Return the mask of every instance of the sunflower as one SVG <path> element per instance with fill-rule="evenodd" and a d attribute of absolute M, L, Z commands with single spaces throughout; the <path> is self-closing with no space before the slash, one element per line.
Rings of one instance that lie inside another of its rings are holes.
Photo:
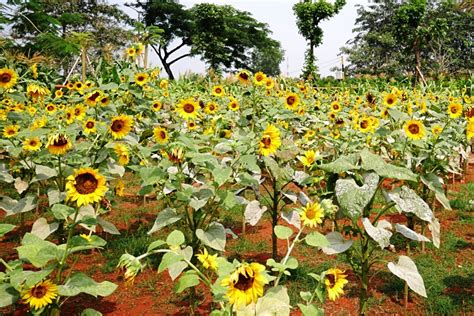
<path fill-rule="evenodd" d="M 153 131 L 154 139 L 160 144 L 165 144 L 169 141 L 169 137 L 167 132 L 166 129 L 163 128 L 159 126 L 157 127 L 155 127 Z"/>
<path fill-rule="evenodd" d="M 442 133 L 443 129 L 443 127 L 439 125 L 438 126 L 437 124 L 433 126 L 431 130 L 435 138 L 436 138 Z"/>
<path fill-rule="evenodd" d="M 342 107 L 339 102 L 339 101 L 336 100 L 331 103 L 331 108 L 332 112 L 336 112 L 336 113 L 340 111 L 341 111 Z"/>
<path fill-rule="evenodd" d="M 304 156 L 299 156 L 297 157 L 300 162 L 306 167 L 310 167 L 316 160 L 317 155 L 319 155 L 319 152 L 318 154 L 313 150 L 309 150 L 304 153 Z"/>
<path fill-rule="evenodd" d="M 253 81 L 255 85 L 260 86 L 264 85 L 267 77 L 266 76 L 263 72 L 258 72 L 254 74 L 254 76 Z"/>
<path fill-rule="evenodd" d="M 196 119 L 199 115 L 198 111 L 200 107 L 198 103 L 193 100 L 194 99 L 188 98 L 190 99 L 181 100 L 181 102 L 177 105 L 176 110 L 176 111 L 180 116 L 186 120 L 192 119 L 192 120 Z"/>
<path fill-rule="evenodd" d="M 250 82 L 250 78 L 251 76 L 249 71 L 245 70 L 241 70 L 237 75 L 237 79 L 238 79 L 240 83 L 245 84 L 249 84 Z"/>
<path fill-rule="evenodd" d="M 219 85 L 212 87 L 212 95 L 214 96 L 221 97 L 225 95 L 225 91 L 223 87 Z"/>
<path fill-rule="evenodd" d="M 232 134 L 232 131 L 228 129 L 224 129 L 219 132 L 219 137 L 223 138 L 227 138 L 228 140 L 231 136 Z"/>
<path fill-rule="evenodd" d="M 308 203 L 300 212 L 301 221 L 303 222 L 303 225 L 308 226 L 313 228 L 322 223 L 324 216 L 324 210 L 319 203 L 315 202 L 316 203 Z"/>
<path fill-rule="evenodd" d="M 74 122 L 75 118 L 75 112 L 74 108 L 68 108 L 66 111 L 66 123 L 68 124 L 72 124 Z"/>
<path fill-rule="evenodd" d="M 23 149 L 27 151 L 38 151 L 41 147 L 41 142 L 39 138 L 40 137 L 31 137 L 33 138 L 28 138 L 23 141 Z"/>
<path fill-rule="evenodd" d="M 367 93 L 366 96 L 366 100 L 368 105 L 371 106 L 375 106 L 376 102 L 376 97 L 370 93 Z"/>
<path fill-rule="evenodd" d="M 194 130 L 198 128 L 198 126 L 195 121 L 187 121 L 186 125 L 187 125 L 188 130 Z"/>
<path fill-rule="evenodd" d="M 213 102 L 208 102 L 205 107 L 204 110 L 205 113 L 207 114 L 211 114 L 211 115 L 215 114 L 218 110 L 219 107 L 217 103 Z"/>
<path fill-rule="evenodd" d="M 167 153 L 166 153 L 169 160 L 174 163 L 176 164 L 180 164 L 183 162 L 184 158 L 184 153 L 182 148 L 180 147 L 175 147 L 171 152 Z"/>
<path fill-rule="evenodd" d="M 383 102 L 385 106 L 390 107 L 395 106 L 398 100 L 398 99 L 396 94 L 392 93 L 389 93 L 385 95 L 384 100 Z"/>
<path fill-rule="evenodd" d="M 316 132 L 317 131 L 312 130 L 308 130 L 303 137 L 307 139 L 309 139 L 315 136 Z"/>
<path fill-rule="evenodd" d="M 458 103 L 452 103 L 448 105 L 447 113 L 449 114 L 450 118 L 458 118 L 462 115 L 463 111 L 463 107 L 462 104 Z"/>
<path fill-rule="evenodd" d="M 66 85 L 66 87 L 69 91 L 70 90 L 74 89 L 74 83 L 70 82 L 69 81 Z"/>
<path fill-rule="evenodd" d="M 267 77 L 265 81 L 265 87 L 268 91 L 269 90 L 273 89 L 275 84 L 273 79 L 269 77 Z"/>
<path fill-rule="evenodd" d="M 27 95 L 28 95 L 34 100 L 41 99 L 47 95 L 51 94 L 50 93 L 50 90 L 45 87 L 35 84 L 29 84 L 27 87 Z"/>
<path fill-rule="evenodd" d="M 98 100 L 101 96 L 102 95 L 102 91 L 98 90 L 96 90 L 86 95 L 85 99 L 85 103 L 90 106 L 95 106 Z"/>
<path fill-rule="evenodd" d="M 35 119 L 30 127 L 30 130 L 35 130 L 42 127 L 46 126 L 46 125 L 48 121 L 46 117 L 44 116 L 41 117 L 36 119 Z"/>
<path fill-rule="evenodd" d="M 79 92 L 81 93 L 85 87 L 85 86 L 82 82 L 78 81 L 74 83 L 74 89 Z"/>
<path fill-rule="evenodd" d="M 129 151 L 127 146 L 126 145 L 117 143 L 118 144 L 115 144 L 114 150 L 118 158 L 118 163 L 123 166 L 127 165 L 129 163 L 130 159 Z"/>
<path fill-rule="evenodd" d="M 54 114 L 56 112 L 57 108 L 55 104 L 51 103 L 50 103 L 46 105 L 45 109 L 48 114 Z"/>
<path fill-rule="evenodd" d="M 47 146 L 48 151 L 52 154 L 59 155 L 65 154 L 66 152 L 72 148 L 72 144 L 67 136 L 63 134 L 55 134 L 57 135 L 53 135 L 49 136 Z"/>
<path fill-rule="evenodd" d="M 99 103 L 101 107 L 105 107 L 109 104 L 110 100 L 108 96 L 106 95 L 102 95 L 99 100 Z"/>
<path fill-rule="evenodd" d="M 289 92 L 285 97 L 285 107 L 290 110 L 294 110 L 293 111 L 297 109 L 299 104 L 300 104 L 300 100 L 299 96 L 295 93 Z"/>
<path fill-rule="evenodd" d="M 160 88 L 164 90 L 168 89 L 169 81 L 165 79 L 162 79 L 159 84 Z"/>
<path fill-rule="evenodd" d="M 386 108 L 383 108 L 380 112 L 380 117 L 382 117 L 384 119 L 388 119 L 389 114 L 387 106 Z"/>
<path fill-rule="evenodd" d="M 201 262 L 202 266 L 206 269 L 217 270 L 218 266 L 217 262 L 216 260 L 218 255 L 217 254 L 211 255 L 210 256 L 206 248 L 204 248 L 204 251 L 199 254 L 196 255 L 197 259 Z"/>
<path fill-rule="evenodd" d="M 31 105 L 27 107 L 27 111 L 30 116 L 34 116 L 36 114 L 37 110 L 37 108 Z"/>
<path fill-rule="evenodd" d="M 136 51 L 134 47 L 130 47 L 126 49 L 126 55 L 131 58 L 135 57 L 136 53 Z"/>
<path fill-rule="evenodd" d="M 162 109 L 162 104 L 159 100 L 155 100 L 155 102 L 154 100 L 151 106 L 151 109 L 155 112 L 157 112 Z"/>
<path fill-rule="evenodd" d="M 412 120 L 414 119 L 407 121 L 404 125 L 405 135 L 414 140 L 418 140 L 424 137 L 425 132 L 425 128 L 422 122 L 418 120 Z"/>
<path fill-rule="evenodd" d="M 0 69 L 0 87 L 6 90 L 11 88 L 16 84 L 18 77 L 17 73 L 13 70 L 8 68 L 4 68 Z"/>
<path fill-rule="evenodd" d="M 342 270 L 336 268 L 332 268 L 326 271 L 324 280 L 326 287 L 329 299 L 333 301 L 337 299 L 340 295 L 344 293 L 343 289 L 344 285 L 348 283 L 347 277 Z"/>
<path fill-rule="evenodd" d="M 74 107 L 74 114 L 75 118 L 81 121 L 84 119 L 86 113 L 86 109 L 84 105 L 80 104 L 79 104 Z"/>
<path fill-rule="evenodd" d="M 105 177 L 99 174 L 98 171 L 91 168 L 82 168 L 73 172 L 75 173 L 67 178 L 66 189 L 66 200 L 76 202 L 78 207 L 100 201 L 107 191 L 106 181 Z"/>
<path fill-rule="evenodd" d="M 236 111 L 240 109 L 239 104 L 236 98 L 232 97 L 231 96 L 230 101 L 228 105 L 228 108 L 233 111 Z"/>
<path fill-rule="evenodd" d="M 466 137 L 468 141 L 472 141 L 471 140 L 474 136 L 474 119 L 473 121 L 469 121 L 466 128 Z"/>
<path fill-rule="evenodd" d="M 84 134 L 88 135 L 91 134 L 95 134 L 97 131 L 96 126 L 96 122 L 94 119 L 90 118 L 89 118 L 87 119 L 86 119 L 83 125 L 83 130 Z"/>
<path fill-rule="evenodd" d="M 135 81 L 135 83 L 138 85 L 142 86 L 146 84 L 148 82 L 149 76 L 147 73 L 138 73 L 134 75 Z"/>
<path fill-rule="evenodd" d="M 364 133 L 370 132 L 372 128 L 372 122 L 370 118 L 368 117 L 363 117 L 359 119 L 357 123 L 357 129 Z"/>
<path fill-rule="evenodd" d="M 235 304 L 238 309 L 251 303 L 256 303 L 259 297 L 263 296 L 264 290 L 264 286 L 269 283 L 263 274 L 265 267 L 258 263 L 242 263 L 235 271 L 221 281 L 221 286 L 228 287 L 226 295 L 230 304 Z"/>
<path fill-rule="evenodd" d="M 280 131 L 274 125 L 270 124 L 268 124 L 268 125 L 263 133 L 259 143 L 259 151 L 261 155 L 267 156 L 276 152 L 277 150 L 281 145 Z"/>
<path fill-rule="evenodd" d="M 121 139 L 125 137 L 131 130 L 133 123 L 133 121 L 131 117 L 124 114 L 121 114 L 121 115 L 113 117 L 109 129 L 114 139 Z"/>
<path fill-rule="evenodd" d="M 116 184 L 115 188 L 114 189 L 115 195 L 120 197 L 124 196 L 125 190 L 125 184 L 123 180 L 121 179 L 119 179 Z"/>
<path fill-rule="evenodd" d="M 4 127 L 3 132 L 4 137 L 9 138 L 11 138 L 17 135 L 19 130 L 19 125 L 9 125 Z"/>
<path fill-rule="evenodd" d="M 46 281 L 41 281 L 28 289 L 24 289 L 21 293 L 22 298 L 25 303 L 30 305 L 30 309 L 39 310 L 54 302 L 52 301 L 57 298 L 58 294 L 58 286 L 49 280 L 44 280 Z"/>

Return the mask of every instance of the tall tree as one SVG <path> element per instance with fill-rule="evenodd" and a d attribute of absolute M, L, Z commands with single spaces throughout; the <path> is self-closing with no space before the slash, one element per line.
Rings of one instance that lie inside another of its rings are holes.
<path fill-rule="evenodd" d="M 302 76 L 303 78 L 314 77 L 317 75 L 317 69 L 315 65 L 315 60 L 314 49 L 322 43 L 323 31 L 319 25 L 321 21 L 328 19 L 338 13 L 347 2 L 344 0 L 337 0 L 332 4 L 324 0 L 303 0 L 292 6 L 297 19 L 297 25 L 299 32 L 308 42 L 308 48 L 305 54 L 305 63 Z"/>
<path fill-rule="evenodd" d="M 275 58 L 274 63 L 266 62 L 266 67 L 270 67 L 273 73 L 279 72 L 278 66 L 282 59 L 281 48 L 279 43 L 269 37 L 270 31 L 267 25 L 255 20 L 250 13 L 237 10 L 231 6 L 223 6 L 212 4 L 197 4 L 188 10 L 176 0 L 152 0 L 142 1 L 138 0 L 133 6 L 142 10 L 145 24 L 149 26 L 154 25 L 163 29 L 162 40 L 158 45 L 151 45 L 157 54 L 169 78 L 174 79 L 174 75 L 171 68 L 173 64 L 188 56 L 199 56 L 209 67 L 217 71 L 225 70 L 229 71 L 238 68 L 247 68 L 252 70 L 264 65 L 255 63 L 257 55 L 262 55 L 264 51 Z"/>

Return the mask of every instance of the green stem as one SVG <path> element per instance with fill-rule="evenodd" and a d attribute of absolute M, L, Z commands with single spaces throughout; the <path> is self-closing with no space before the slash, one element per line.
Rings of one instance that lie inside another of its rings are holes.
<path fill-rule="evenodd" d="M 299 240 L 299 238 L 304 229 L 304 226 L 302 226 L 295 237 L 295 238 L 292 243 L 289 247 L 287 253 L 282 261 L 281 260 L 282 265 L 285 265 L 288 260 L 291 253 L 295 245 Z M 283 274 L 283 272 L 279 272 L 279 274 L 277 278 L 274 283 L 274 287 L 278 286 L 280 280 Z"/>
<path fill-rule="evenodd" d="M 64 253 L 59 263 L 58 272 L 57 270 L 56 281 L 58 285 L 61 281 L 61 277 L 64 266 L 66 262 L 71 241 L 73 233 L 74 233 L 74 229 L 78 215 L 79 211 L 79 207 L 78 209 L 77 207 L 74 215 L 73 222 L 69 229 L 65 250 L 64 248 Z"/>
<path fill-rule="evenodd" d="M 380 211 L 372 222 L 372 224 L 375 224 L 382 215 L 391 208 L 397 204 L 395 202 L 391 202 L 388 204 Z"/>

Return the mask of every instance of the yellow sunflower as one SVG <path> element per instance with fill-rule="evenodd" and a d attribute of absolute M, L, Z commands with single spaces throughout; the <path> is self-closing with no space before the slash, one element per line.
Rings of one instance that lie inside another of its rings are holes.
<path fill-rule="evenodd" d="M 216 260 L 218 255 L 217 254 L 211 255 L 210 256 L 206 248 L 204 248 L 204 251 L 199 254 L 196 255 L 197 259 L 201 262 L 202 266 L 206 269 L 217 270 L 218 266 L 217 262 Z"/>
<path fill-rule="evenodd" d="M 40 137 L 31 137 L 33 138 L 28 138 L 23 141 L 23 149 L 27 151 L 36 151 L 40 150 L 41 146 L 41 142 L 39 138 Z"/>
<path fill-rule="evenodd" d="M 95 106 L 97 102 L 102 95 L 102 91 L 98 90 L 96 90 L 86 95 L 85 99 L 85 103 L 90 106 Z"/>
<path fill-rule="evenodd" d="M 58 286 L 49 280 L 44 280 L 46 281 L 41 281 L 33 286 L 27 289 L 25 289 L 21 292 L 21 296 L 25 304 L 29 304 L 30 309 L 39 310 L 54 302 L 53 301 L 58 297 Z"/>
<path fill-rule="evenodd" d="M 310 167 L 315 162 L 317 157 L 317 153 L 313 150 L 309 150 L 305 152 L 303 156 L 298 156 L 297 159 L 306 167 Z M 319 156 L 319 153 L 318 154 Z"/>
<path fill-rule="evenodd" d="M 275 84 L 273 79 L 269 77 L 267 77 L 265 81 L 265 87 L 268 91 L 269 90 L 273 89 Z"/>
<path fill-rule="evenodd" d="M 385 106 L 390 107 L 395 106 L 398 100 L 398 99 L 396 94 L 392 93 L 389 93 L 385 95 L 384 100 L 383 102 Z"/>
<path fill-rule="evenodd" d="M 249 84 L 250 82 L 250 78 L 251 76 L 249 71 L 245 70 L 241 70 L 237 75 L 237 79 L 238 79 L 240 83 L 245 84 Z"/>
<path fill-rule="evenodd" d="M 151 106 L 151 109 L 155 112 L 157 112 L 162 109 L 162 104 L 159 100 L 155 100 L 155 102 L 154 100 Z"/>
<path fill-rule="evenodd" d="M 423 138 L 425 134 L 425 128 L 422 122 L 418 120 L 412 120 L 414 119 L 407 121 L 404 125 L 405 135 L 414 140 L 418 140 Z"/>
<path fill-rule="evenodd" d="M 470 121 L 469 121 L 466 128 L 466 137 L 468 141 L 472 141 L 471 140 L 474 136 L 474 120 Z"/>
<path fill-rule="evenodd" d="M 336 113 L 342 110 L 342 107 L 340 103 L 338 103 L 340 102 L 336 100 L 331 103 L 331 108 L 332 112 L 336 112 Z"/>
<path fill-rule="evenodd" d="M 46 105 L 45 109 L 48 114 L 54 114 L 56 112 L 57 108 L 55 104 L 51 103 L 50 103 Z"/>
<path fill-rule="evenodd" d="M 205 107 L 204 110 L 205 113 L 208 114 L 212 115 L 216 113 L 217 112 L 219 107 L 217 103 L 213 102 L 208 102 Z"/>
<path fill-rule="evenodd" d="M 316 131 L 312 130 L 308 130 L 303 137 L 307 139 L 309 139 L 315 136 L 316 135 Z"/>
<path fill-rule="evenodd" d="M 324 216 L 324 210 L 319 203 L 315 202 L 316 203 L 308 203 L 300 212 L 300 217 L 302 222 L 304 226 L 308 226 L 312 228 L 313 228 L 322 223 Z"/>
<path fill-rule="evenodd" d="M 11 88 L 16 84 L 18 77 L 17 73 L 13 70 L 8 68 L 3 68 L 1 69 L 0 70 L 0 88 L 2 88 L 6 90 Z"/>
<path fill-rule="evenodd" d="M 115 195 L 120 197 L 124 196 L 125 190 L 125 184 L 123 180 L 121 179 L 119 179 L 116 184 L 115 188 L 114 189 Z"/>
<path fill-rule="evenodd" d="M 9 125 L 4 127 L 3 132 L 4 137 L 9 138 L 11 138 L 17 135 L 19 130 L 19 125 Z"/>
<path fill-rule="evenodd" d="M 347 277 L 341 269 L 333 268 L 326 271 L 324 280 L 326 287 L 329 299 L 333 301 L 337 299 L 340 295 L 344 294 L 343 289 L 344 285 L 348 283 Z"/>
<path fill-rule="evenodd" d="M 113 117 L 109 129 L 114 139 L 121 139 L 123 138 L 131 131 L 133 123 L 133 119 L 131 117 L 124 114 L 121 114 L 121 115 Z"/>
<path fill-rule="evenodd" d="M 458 103 L 452 103 L 448 105 L 447 113 L 449 114 L 450 118 L 458 118 L 462 115 L 463 111 L 463 107 L 462 104 Z"/>
<path fill-rule="evenodd" d="M 200 107 L 198 103 L 193 100 L 194 99 L 188 98 L 190 99 L 181 100 L 181 102 L 177 105 L 176 110 L 176 111 L 183 119 L 188 120 L 193 120 L 200 116 L 198 111 Z"/>
<path fill-rule="evenodd" d="M 86 113 L 86 109 L 84 105 L 80 104 L 79 104 L 74 107 L 74 114 L 75 118 L 81 121 L 84 119 Z"/>
<path fill-rule="evenodd" d="M 72 124 L 74 122 L 75 118 L 75 113 L 74 108 L 68 108 L 66 111 L 66 123 L 68 124 Z"/>
<path fill-rule="evenodd" d="M 238 309 L 251 303 L 256 303 L 259 297 L 263 296 L 264 290 L 264 286 L 269 283 L 263 274 L 265 267 L 258 263 L 242 263 L 235 271 L 221 281 L 221 286 L 228 287 L 226 295 L 230 304 L 235 304 Z"/>
<path fill-rule="evenodd" d="M 48 137 L 47 149 L 51 154 L 60 155 L 64 154 L 72 148 L 72 144 L 67 136 L 63 134 L 55 134 L 57 135 L 52 135 Z"/>
<path fill-rule="evenodd" d="M 136 53 L 136 51 L 134 47 L 130 47 L 126 49 L 126 55 L 131 58 L 135 57 Z"/>
<path fill-rule="evenodd" d="M 289 92 L 285 97 L 285 107 L 290 110 L 294 110 L 293 111 L 297 109 L 299 104 L 300 104 L 300 100 L 299 96 L 295 93 Z"/>
<path fill-rule="evenodd" d="M 223 87 L 219 85 L 212 87 L 212 95 L 214 96 L 221 97 L 225 95 L 225 91 Z"/>
<path fill-rule="evenodd" d="M 82 168 L 78 170 L 75 170 L 74 174 L 67 178 L 66 189 L 66 200 L 76 202 L 78 207 L 100 201 L 107 191 L 106 181 L 105 177 L 98 173 L 98 171 L 91 168 Z"/>
<path fill-rule="evenodd" d="M 259 143 L 259 151 L 261 155 L 267 156 L 276 152 L 277 150 L 281 145 L 281 143 L 280 132 L 278 128 L 271 124 L 268 124 L 268 125 L 263 133 Z"/>
<path fill-rule="evenodd" d="M 357 129 L 364 133 L 370 132 L 372 128 L 372 122 L 370 118 L 368 117 L 363 117 L 359 119 L 357 123 Z"/>
<path fill-rule="evenodd" d="M 149 76 L 147 73 L 138 73 L 134 75 L 135 81 L 135 83 L 138 85 L 142 86 L 146 84 L 148 82 Z"/>
<path fill-rule="evenodd" d="M 43 86 L 41 86 L 37 84 L 29 84 L 27 87 L 27 95 L 28 95 L 34 100 L 41 99 L 50 94 L 50 90 Z"/>
<path fill-rule="evenodd" d="M 190 130 L 194 130 L 198 128 L 198 126 L 195 121 L 187 121 L 187 123 L 186 124 L 188 129 Z"/>
<path fill-rule="evenodd" d="M 116 154 L 118 159 L 118 163 L 123 166 L 127 165 L 129 163 L 130 159 L 129 151 L 127 146 L 123 144 L 118 143 L 116 144 L 115 145 L 114 150 Z"/>
<path fill-rule="evenodd" d="M 164 144 L 168 143 L 169 139 L 168 133 L 167 133 L 166 129 L 163 128 L 159 126 L 157 127 L 155 127 L 153 131 L 154 139 L 160 144 Z"/>
<path fill-rule="evenodd" d="M 85 86 L 82 82 L 78 81 L 74 83 L 74 89 L 82 94 L 83 93 L 81 93 L 86 86 Z"/>
<path fill-rule="evenodd" d="M 254 74 L 254 76 L 253 81 L 255 85 L 260 86 L 264 85 L 267 77 L 266 76 L 263 72 L 258 72 Z"/>
<path fill-rule="evenodd" d="M 169 81 L 165 79 L 162 79 L 159 84 L 160 88 L 164 90 L 168 89 L 169 83 Z"/>
<path fill-rule="evenodd" d="M 236 111 L 240 109 L 239 104 L 236 98 L 232 97 L 231 96 L 230 101 L 228 105 L 228 108 L 233 111 Z"/>
<path fill-rule="evenodd" d="M 431 130 L 434 137 L 436 138 L 442 133 L 443 129 L 443 127 L 437 124 L 431 127 L 433 128 Z"/>
<path fill-rule="evenodd" d="M 83 125 L 83 130 L 84 134 L 88 135 L 91 134 L 95 134 L 97 131 L 96 126 L 96 122 L 94 119 L 90 118 L 89 118 L 87 119 L 86 119 Z"/>

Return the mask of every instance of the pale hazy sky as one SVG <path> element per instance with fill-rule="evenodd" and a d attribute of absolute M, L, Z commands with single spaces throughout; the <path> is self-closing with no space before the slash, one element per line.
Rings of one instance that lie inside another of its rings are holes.
<path fill-rule="evenodd" d="M 197 3 L 229 4 L 240 10 L 249 11 L 257 21 L 266 22 L 273 33 L 271 37 L 279 41 L 285 51 L 285 58 L 280 67 L 283 74 L 297 77 L 299 75 L 304 62 L 304 55 L 306 48 L 306 43 L 304 39 L 298 32 L 292 6 L 299 0 L 180 0 L 187 8 Z M 371 0 L 347 0 L 346 5 L 337 15 L 328 20 L 320 23 L 324 33 L 323 44 L 315 50 L 320 72 L 323 76 L 332 74 L 329 69 L 340 64 L 339 49 L 353 36 L 352 32 L 357 14 L 356 9 L 356 4 L 366 4 Z M 173 72 L 177 75 L 190 70 L 194 72 L 203 72 L 206 66 L 197 58 L 185 58 L 175 63 L 172 67 Z M 151 59 L 152 65 L 162 66 L 153 52 Z M 136 19 L 138 13 L 128 8 L 123 9 Z M 113 0 L 112 3 L 122 4 L 126 1 Z"/>

